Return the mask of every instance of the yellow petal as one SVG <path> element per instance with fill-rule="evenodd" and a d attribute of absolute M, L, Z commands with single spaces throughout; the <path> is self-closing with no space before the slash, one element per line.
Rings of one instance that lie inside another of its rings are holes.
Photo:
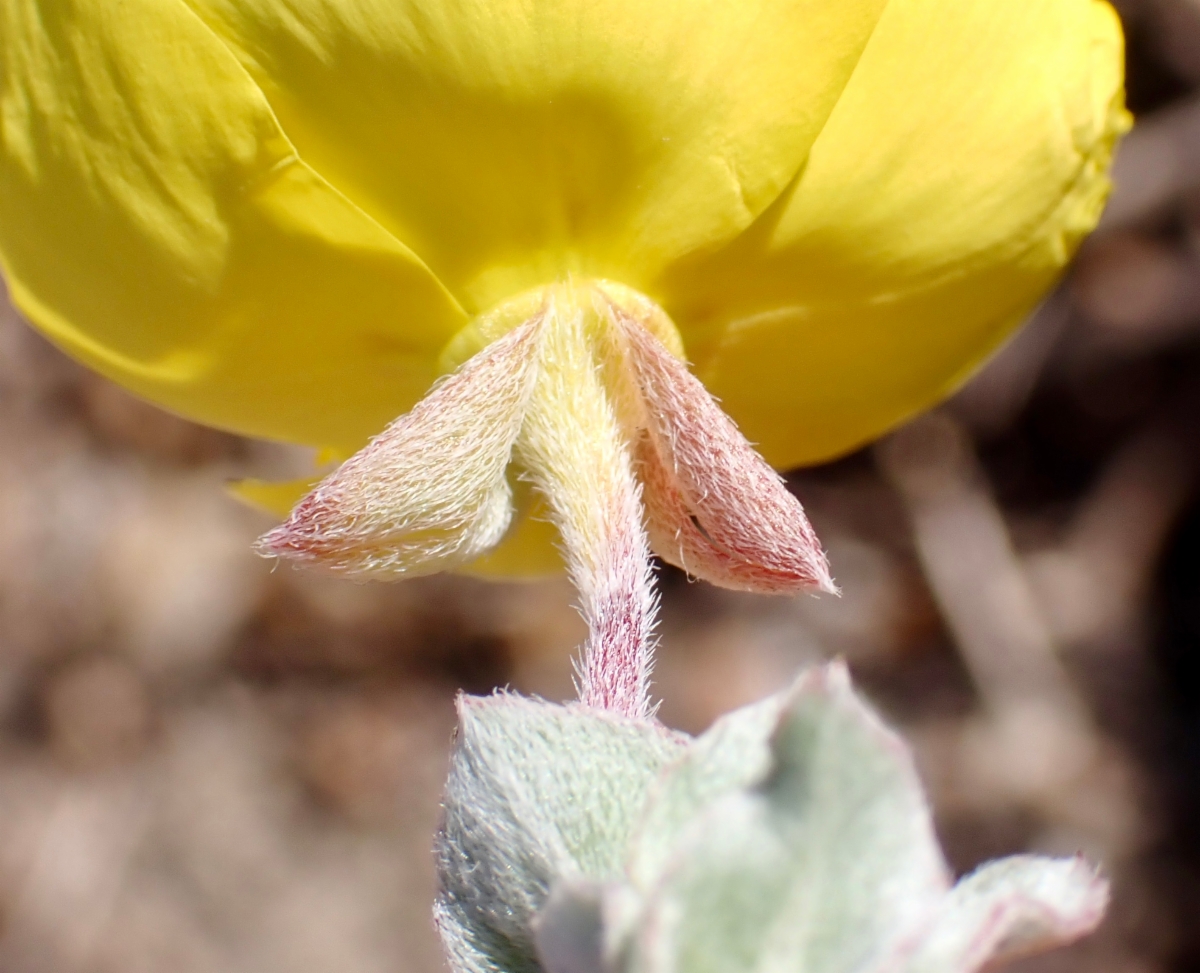
<path fill-rule="evenodd" d="M 15 300 L 28 316 L 65 349 L 133 390 L 193 418 L 236 431 L 352 450 L 418 399 L 436 375 L 436 358 L 447 338 L 466 322 L 462 310 L 414 254 L 298 157 L 256 84 L 203 22 L 178 0 L 0 0 L 0 257 Z"/>
<path fill-rule="evenodd" d="M 312 477 L 286 481 L 267 481 L 251 478 L 230 482 L 227 486 L 228 492 L 241 501 L 282 518 L 286 518 L 294 506 L 316 486 L 324 478 L 318 474 Z"/>
<path fill-rule="evenodd" d="M 459 573 L 490 579 L 509 579 L 534 580 L 560 574 L 565 567 L 559 547 L 560 539 L 558 530 L 549 519 L 549 512 L 541 496 L 524 496 L 517 495 L 518 514 L 510 531 L 497 547 L 460 569 Z"/>
<path fill-rule="evenodd" d="M 1115 138 L 1129 124 L 1121 103 L 1122 45 L 1119 24 L 1107 4 L 1093 0 L 891 0 L 800 178 L 743 237 L 721 252 L 674 267 L 659 287 L 704 381 L 773 464 L 784 467 L 816 461 L 855 447 L 946 394 L 1016 325 L 1059 273 L 1078 241 L 1094 225 L 1108 190 L 1107 165 Z"/>
<path fill-rule="evenodd" d="M 877 19 L 884 0 L 436 0 L 190 0 L 200 14 L 231 45 L 263 88 L 301 155 L 366 211 L 415 249 L 471 312 L 482 312 L 505 296 L 573 274 L 612 278 L 635 288 L 656 276 L 664 264 L 698 248 L 716 246 L 742 230 L 793 178 L 822 126 Z"/>

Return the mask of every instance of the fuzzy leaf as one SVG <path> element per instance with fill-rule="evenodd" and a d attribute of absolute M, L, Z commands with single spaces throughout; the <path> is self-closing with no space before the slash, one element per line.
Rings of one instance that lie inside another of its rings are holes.
<path fill-rule="evenodd" d="M 704 734 L 692 741 L 684 753 L 665 769 L 651 791 L 646 808 L 634 833 L 628 874 L 635 885 L 646 892 L 664 869 L 682 834 L 715 801 L 726 794 L 749 787 L 765 778 L 771 767 L 770 738 L 790 695 L 781 693 L 722 716 Z"/>
<path fill-rule="evenodd" d="M 501 694 L 487 698 L 461 697 L 459 707 L 460 728 L 445 796 L 445 819 L 437 850 L 442 889 L 435 912 L 452 964 L 460 971 L 538 971 L 532 924 L 556 882 L 566 879 L 620 879 L 630 831 L 661 768 L 681 751 L 683 740 L 655 723 Z"/>
<path fill-rule="evenodd" d="M 534 923 L 535 945 L 538 959 L 545 973 L 605 973 L 604 947 L 605 931 L 604 888 L 597 883 L 569 878 L 556 884 Z"/>
<path fill-rule="evenodd" d="M 1085 862 L 1020 856 L 987 865 L 952 887 L 908 749 L 852 691 L 845 668 L 837 664 L 806 672 L 788 691 L 728 715 L 695 740 L 669 734 L 649 723 L 505 696 L 462 702 L 462 728 L 447 794 L 439 923 L 456 973 L 968 973 L 1073 940 L 1095 928 L 1107 904 L 1107 886 Z"/>
<path fill-rule="evenodd" d="M 1068 943 L 1094 930 L 1102 918 L 1108 901 L 1108 886 L 1092 866 L 1079 859 L 1052 859 L 1023 855 L 988 863 L 959 882 L 946 899 L 933 926 L 907 963 L 896 967 L 908 973 L 970 973 L 987 965 L 994 966 Z"/>
<path fill-rule="evenodd" d="M 684 824 L 649 898 L 630 952 L 628 969 L 637 973 L 731 973 L 783 969 L 838 973 L 866 969 L 939 905 L 950 884 L 914 770 L 905 750 L 853 694 L 843 666 L 809 672 L 790 693 L 770 740 L 770 759 L 752 785 L 722 795 Z M 690 775 L 703 776 L 701 764 L 683 770 Z"/>

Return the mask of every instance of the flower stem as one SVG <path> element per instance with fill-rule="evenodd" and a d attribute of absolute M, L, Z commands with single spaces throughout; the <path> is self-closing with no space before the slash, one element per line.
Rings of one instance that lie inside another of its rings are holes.
<path fill-rule="evenodd" d="M 568 570 L 580 596 L 580 609 L 590 632 L 578 668 L 580 702 L 587 707 L 618 712 L 637 719 L 651 716 L 648 685 L 655 639 L 653 633 L 657 608 L 639 488 L 621 429 L 598 366 L 589 325 L 594 319 L 589 303 L 575 302 L 565 289 L 547 296 L 545 331 L 538 376 L 517 451 L 537 488 L 544 494 L 563 541 Z"/>

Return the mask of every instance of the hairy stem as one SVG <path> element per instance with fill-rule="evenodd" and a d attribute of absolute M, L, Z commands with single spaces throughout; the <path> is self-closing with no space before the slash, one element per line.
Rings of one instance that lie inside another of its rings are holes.
<path fill-rule="evenodd" d="M 546 326 L 538 377 L 517 449 L 525 468 L 548 502 L 563 540 L 568 569 L 581 598 L 580 609 L 590 631 L 579 668 L 579 699 L 584 705 L 643 719 L 652 713 L 647 690 L 654 644 L 653 631 L 656 607 L 639 487 L 617 418 L 601 377 L 589 329 L 591 309 L 561 292 L 547 297 Z"/>

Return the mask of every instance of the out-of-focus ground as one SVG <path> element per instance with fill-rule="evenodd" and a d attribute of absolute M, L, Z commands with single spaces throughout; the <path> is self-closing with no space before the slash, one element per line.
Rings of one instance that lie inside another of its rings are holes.
<path fill-rule="evenodd" d="M 565 582 L 501 587 L 455 577 L 367 587 L 266 564 L 249 551 L 268 519 L 226 498 L 223 481 L 247 473 L 288 475 L 305 457 L 202 429 L 156 411 L 73 365 L 5 310 L 0 317 L 0 969 L 7 973 L 421 973 L 441 968 L 427 914 L 434 887 L 429 850 L 459 688 L 481 693 L 503 684 L 556 699 L 570 695 L 570 651 L 583 635 Z M 1072 275 L 1015 341 L 951 403 L 867 451 L 791 478 L 829 549 L 843 599 L 765 599 L 717 591 L 665 571 L 663 641 L 656 683 L 666 721 L 696 732 L 722 712 L 779 688 L 804 663 L 842 654 L 859 681 L 913 742 L 954 867 L 1025 849 L 1091 855 L 1112 876 L 1115 902 L 1099 935 L 1026 967 L 1121 972 L 1200 969 L 1200 5 L 1200 0 L 1126 0 L 1132 105 L 1140 118 L 1117 163 L 1118 191 L 1101 232 L 1087 244 Z"/>

